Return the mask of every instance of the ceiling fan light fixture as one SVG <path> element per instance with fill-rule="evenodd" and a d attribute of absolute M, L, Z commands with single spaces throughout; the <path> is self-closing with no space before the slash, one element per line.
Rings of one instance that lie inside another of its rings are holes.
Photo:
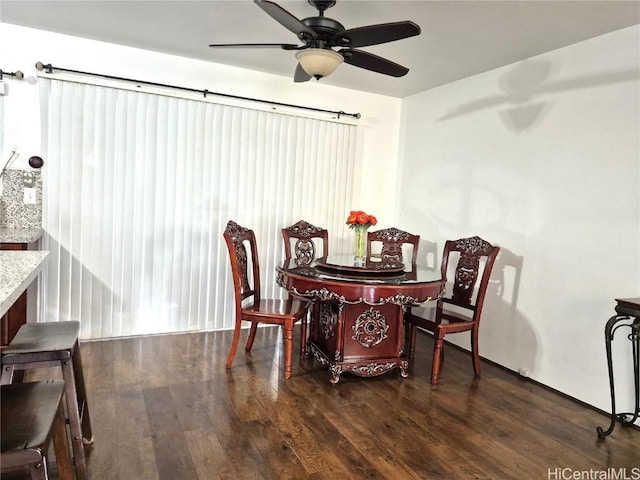
<path fill-rule="evenodd" d="M 295 56 L 304 70 L 310 75 L 318 79 L 325 77 L 333 73 L 344 60 L 342 55 L 334 51 L 329 49 L 310 48 L 298 51 Z"/>

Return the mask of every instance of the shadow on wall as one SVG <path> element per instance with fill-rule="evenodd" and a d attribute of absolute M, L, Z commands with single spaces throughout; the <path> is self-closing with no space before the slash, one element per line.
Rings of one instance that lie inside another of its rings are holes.
<path fill-rule="evenodd" d="M 480 331 L 480 354 L 485 357 L 515 371 L 523 369 L 530 373 L 535 370 L 537 360 L 540 355 L 539 350 L 540 346 L 535 331 L 530 322 L 518 309 L 518 299 L 524 258 L 501 246 L 501 250 L 495 262 L 485 300 Z"/>
<path fill-rule="evenodd" d="M 96 252 L 83 252 L 84 257 L 66 248 L 61 241 L 50 233 L 46 232 L 46 249 L 52 251 L 48 264 L 48 284 L 46 298 L 47 318 L 61 320 L 77 320 L 81 322 L 81 339 L 93 339 L 211 329 L 209 319 L 215 317 L 214 306 L 220 303 L 208 298 L 207 292 L 212 291 L 210 278 L 220 278 L 219 269 L 215 258 L 207 256 L 208 250 L 217 251 L 218 236 L 190 225 L 182 225 L 175 228 L 167 228 L 142 238 L 144 245 L 135 256 L 119 248 L 104 251 L 94 242 Z M 232 299 L 231 291 L 225 293 L 228 302 Z"/>
<path fill-rule="evenodd" d="M 522 257 L 501 246 L 500 252 L 494 265 L 487 290 L 480 325 L 480 355 L 486 358 L 514 371 L 525 370 L 530 373 L 534 371 L 540 354 L 537 336 L 529 320 L 518 310 L 518 300 L 523 261 Z M 454 335 L 447 339 L 468 350 L 470 345 L 468 335 Z"/>
<path fill-rule="evenodd" d="M 480 355 L 505 367 L 516 371 L 523 369 L 534 372 L 541 353 L 541 346 L 535 329 L 531 322 L 519 309 L 519 295 L 524 258 L 498 243 L 501 249 L 492 271 L 483 309 L 480 331 Z M 404 205 L 401 210 L 407 219 L 406 223 L 408 228 L 421 235 L 418 262 L 434 271 L 440 269 L 443 245 L 430 239 L 445 236 L 451 239 L 474 235 L 476 231 L 492 230 L 499 222 L 490 221 L 486 224 L 474 225 L 464 216 L 449 220 L 453 216 L 444 214 L 436 218 L 410 205 Z M 451 341 L 468 350 L 470 346 L 468 334 L 447 336 L 447 341 Z M 435 302 L 430 302 L 415 309 L 415 314 L 433 318 Z M 432 212 L 442 212 L 442 208 L 431 203 Z M 453 237 L 451 232 L 467 232 Z M 493 243 L 493 238 L 485 237 L 488 242 Z M 495 218 L 502 218 L 500 214 Z"/>
<path fill-rule="evenodd" d="M 518 297 L 522 272 L 523 258 L 502 246 L 493 268 L 485 299 L 480 326 L 480 355 L 514 371 L 525 370 L 530 373 L 534 371 L 540 354 L 540 347 L 535 331 L 530 322 L 518 309 Z M 435 266 L 428 260 L 428 268 L 440 269 L 441 252 L 436 252 L 438 245 L 434 242 L 421 242 L 421 259 L 424 258 L 423 246 L 427 246 L 427 258 L 434 257 Z M 461 335 L 450 335 L 445 339 L 469 351 L 470 347 L 468 332 Z M 435 314 L 435 301 L 417 308 L 416 314 L 432 319 Z M 451 287 L 451 278 L 449 278 L 447 292 Z"/>
<path fill-rule="evenodd" d="M 45 230 L 43 238 L 44 248 L 51 252 L 45 268 L 46 282 L 45 295 L 43 299 L 45 319 L 40 321 L 67 321 L 71 320 L 80 322 L 80 338 L 84 340 L 94 338 L 100 338 L 102 334 L 113 332 L 111 311 L 119 308 L 125 312 L 129 310 L 125 304 L 123 298 L 96 275 L 76 256 L 61 244 L 58 239 Z"/>
<path fill-rule="evenodd" d="M 505 74 L 499 78 L 499 87 L 502 92 L 472 101 L 454 108 L 439 119 L 442 121 L 487 109 L 496 109 L 506 128 L 516 133 L 520 133 L 539 124 L 549 112 L 553 101 L 553 94 L 635 80 L 640 79 L 640 71 L 637 69 L 603 73 L 598 75 L 569 77 L 559 80 L 553 80 L 553 70 L 557 70 L 557 66 L 548 61 L 536 60 L 528 60 L 516 64 Z"/>
<path fill-rule="evenodd" d="M 418 263 L 426 265 L 428 270 L 436 271 L 440 268 L 439 259 L 439 253 L 438 246 L 437 242 L 428 241 L 421 238 L 419 246 L 419 256 Z"/>

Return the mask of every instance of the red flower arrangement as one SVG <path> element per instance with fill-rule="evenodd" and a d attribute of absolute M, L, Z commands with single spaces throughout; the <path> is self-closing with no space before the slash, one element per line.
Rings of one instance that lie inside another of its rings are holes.
<path fill-rule="evenodd" d="M 346 224 L 355 231 L 355 257 L 356 263 L 362 263 L 365 261 L 366 249 L 366 232 L 369 227 L 377 224 L 377 219 L 375 216 L 367 214 L 363 211 L 351 211 L 347 219 Z"/>
<path fill-rule="evenodd" d="M 362 228 L 366 229 L 369 227 L 377 224 L 377 220 L 375 216 L 366 214 L 364 211 L 351 211 L 347 219 L 346 224 L 349 225 L 349 228 Z"/>

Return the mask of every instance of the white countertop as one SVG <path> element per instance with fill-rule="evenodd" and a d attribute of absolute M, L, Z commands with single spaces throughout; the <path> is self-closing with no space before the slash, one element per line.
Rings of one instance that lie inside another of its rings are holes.
<path fill-rule="evenodd" d="M 0 317 L 4 315 L 36 277 L 44 265 L 45 261 L 51 252 L 47 251 L 15 251 L 5 250 L 0 252 Z"/>
<path fill-rule="evenodd" d="M 26 244 L 34 242 L 43 236 L 43 228 L 0 228 L 0 243 L 13 243 Z"/>

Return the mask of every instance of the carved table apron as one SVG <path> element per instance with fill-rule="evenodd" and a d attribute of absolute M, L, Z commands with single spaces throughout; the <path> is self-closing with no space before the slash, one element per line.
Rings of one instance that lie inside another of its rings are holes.
<path fill-rule="evenodd" d="M 368 377 L 380 375 L 398 367 L 403 377 L 407 376 L 408 362 L 404 349 L 403 309 L 406 305 L 420 303 L 439 298 L 445 286 L 439 272 L 413 265 L 411 271 L 391 272 L 375 272 L 365 268 L 361 271 L 353 267 L 353 257 L 333 257 L 330 262 L 323 258 L 310 265 L 295 265 L 292 261 L 277 269 L 277 283 L 294 294 L 315 298 L 307 348 L 307 353 L 329 368 L 332 375 L 330 380 L 334 385 L 338 382 L 342 372 Z M 351 261 L 350 267 L 333 271 L 325 267 L 329 264 L 346 266 Z"/>

